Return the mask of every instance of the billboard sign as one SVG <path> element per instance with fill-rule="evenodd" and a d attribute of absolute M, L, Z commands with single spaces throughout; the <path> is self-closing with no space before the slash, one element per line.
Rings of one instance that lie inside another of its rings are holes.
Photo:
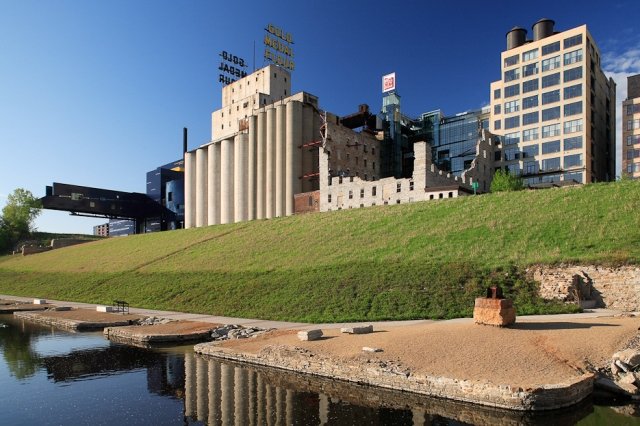
<path fill-rule="evenodd" d="M 237 79 L 247 76 L 247 72 L 243 69 L 247 67 L 245 60 L 237 56 L 226 51 L 222 51 L 219 55 L 222 59 L 218 68 L 220 72 L 219 76 L 219 80 L 223 85 L 227 85 L 237 81 Z"/>
<path fill-rule="evenodd" d="M 265 29 L 266 33 L 264 39 L 265 50 L 264 51 L 264 59 L 271 62 L 280 67 L 293 71 L 295 67 L 295 64 L 293 60 L 294 56 L 292 45 L 294 43 L 292 34 L 285 31 L 271 24 L 269 24 Z"/>
<path fill-rule="evenodd" d="M 383 76 L 382 79 L 382 92 L 384 93 L 395 90 L 396 88 L 396 79 L 395 72 Z"/>

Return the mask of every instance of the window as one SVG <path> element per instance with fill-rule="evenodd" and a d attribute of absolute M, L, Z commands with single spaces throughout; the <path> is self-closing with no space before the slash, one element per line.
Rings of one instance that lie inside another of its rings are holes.
<path fill-rule="evenodd" d="M 519 132 L 515 132 L 513 133 L 509 133 L 504 135 L 504 143 L 505 147 L 507 145 L 516 144 L 520 142 L 520 134 Z"/>
<path fill-rule="evenodd" d="M 582 44 L 582 34 L 580 34 L 575 36 L 564 39 L 563 49 L 564 48 L 565 49 L 570 48 L 570 47 Z"/>
<path fill-rule="evenodd" d="M 583 120 L 581 119 L 577 119 L 579 120 L 574 120 L 565 122 L 564 125 L 564 134 L 577 132 L 582 131 L 583 125 Z"/>
<path fill-rule="evenodd" d="M 578 167 L 582 166 L 582 154 L 572 154 L 574 155 L 570 155 L 564 156 L 564 167 L 565 169 L 574 167 Z"/>
<path fill-rule="evenodd" d="M 542 51 L 543 56 L 556 52 L 560 50 L 560 42 L 558 41 L 556 42 L 542 46 L 541 52 Z"/>
<path fill-rule="evenodd" d="M 501 129 L 501 120 L 495 120 L 494 123 L 494 129 L 498 130 Z"/>
<path fill-rule="evenodd" d="M 564 71 L 564 82 L 566 82 L 576 80 L 582 78 L 582 66 L 578 67 L 567 70 Z"/>
<path fill-rule="evenodd" d="M 523 133 L 523 142 L 531 141 L 533 140 L 537 140 L 539 136 L 539 132 L 538 134 L 539 129 L 536 127 L 536 128 L 524 130 Z M 536 147 L 537 149 L 537 144 Z"/>
<path fill-rule="evenodd" d="M 360 188 L 360 198 L 364 198 L 365 194 L 365 191 L 363 187 L 361 190 Z"/>
<path fill-rule="evenodd" d="M 542 165 L 541 170 L 544 171 L 550 171 L 559 170 L 560 168 L 560 158 L 558 157 L 553 157 L 555 158 L 543 159 L 542 161 Z"/>
<path fill-rule="evenodd" d="M 544 72 L 552 70 L 560 67 L 561 64 L 560 59 L 559 55 L 542 61 L 542 72 Z"/>
<path fill-rule="evenodd" d="M 311 207 L 313 206 L 313 196 L 309 196 L 308 199 L 308 206 Z"/>
<path fill-rule="evenodd" d="M 535 145 L 526 146 L 522 148 L 523 158 L 530 158 L 535 156 L 538 155 L 539 151 L 539 145 L 535 144 Z"/>
<path fill-rule="evenodd" d="M 560 72 L 542 77 L 542 88 L 550 87 L 556 85 L 560 83 Z"/>
<path fill-rule="evenodd" d="M 582 101 L 572 103 L 564 105 L 564 117 L 581 114 L 582 112 Z"/>
<path fill-rule="evenodd" d="M 533 64 L 529 64 L 522 67 L 522 76 L 525 77 L 534 75 L 538 73 L 538 64 L 536 63 L 531 63 Z"/>
<path fill-rule="evenodd" d="M 640 119 L 636 119 L 634 120 L 628 120 L 627 123 L 627 130 L 632 130 L 640 128 Z"/>
<path fill-rule="evenodd" d="M 539 169 L 539 165 L 537 161 L 529 161 L 524 163 L 524 173 L 528 175 L 537 174 Z"/>
<path fill-rule="evenodd" d="M 520 117 L 518 116 L 513 116 L 515 117 L 510 117 L 505 119 L 504 122 L 504 127 L 505 129 L 509 129 L 517 127 L 519 127 L 520 123 Z"/>
<path fill-rule="evenodd" d="M 372 196 L 376 196 L 377 188 L 378 187 L 374 186 L 372 188 Z"/>
<path fill-rule="evenodd" d="M 570 52 L 564 54 L 564 65 L 570 65 L 582 61 L 583 53 L 582 49 L 580 49 Z"/>
<path fill-rule="evenodd" d="M 519 94 L 519 85 L 517 84 L 509 86 L 508 86 L 504 88 L 504 92 L 505 98 L 511 97 L 515 96 Z"/>
<path fill-rule="evenodd" d="M 494 104 L 494 114 L 500 114 L 501 112 L 501 106 L 500 104 L 496 104 L 495 106 Z"/>
<path fill-rule="evenodd" d="M 542 94 L 542 103 L 543 105 L 551 103 L 558 102 L 560 99 L 560 90 L 552 90 L 554 91 L 547 92 Z"/>
<path fill-rule="evenodd" d="M 412 191 L 414 190 L 414 182 L 412 179 L 409 183 L 409 190 Z"/>
<path fill-rule="evenodd" d="M 519 58 L 519 56 L 518 55 L 514 55 L 504 59 L 504 67 L 507 67 L 512 66 L 518 64 Z"/>
<path fill-rule="evenodd" d="M 532 60 L 537 58 L 538 56 L 538 49 L 533 49 L 522 54 L 522 58 L 523 62 Z"/>
<path fill-rule="evenodd" d="M 534 112 L 523 114 L 522 119 L 522 126 L 530 124 L 538 123 L 539 119 L 539 116 L 538 111 L 534 111 Z"/>
<path fill-rule="evenodd" d="M 401 183 L 397 183 L 397 188 L 396 192 L 398 193 L 401 192 Z"/>
<path fill-rule="evenodd" d="M 556 136 L 560 135 L 560 124 L 552 124 L 554 125 L 550 125 L 544 126 L 542 128 L 542 138 L 544 138 Z"/>
<path fill-rule="evenodd" d="M 500 99 L 501 97 L 501 89 L 495 89 L 494 92 L 494 99 Z"/>
<path fill-rule="evenodd" d="M 629 135 L 628 137 L 627 135 L 626 143 L 628 146 L 640 143 L 640 135 Z"/>
<path fill-rule="evenodd" d="M 511 113 L 519 111 L 519 101 L 517 100 L 513 100 L 515 101 L 511 101 L 505 102 L 504 107 L 504 111 L 507 115 L 507 113 Z"/>
<path fill-rule="evenodd" d="M 519 151 L 517 147 L 513 147 L 515 148 L 509 148 L 504 150 L 504 159 L 505 161 L 509 161 L 514 160 L 518 158 Z"/>
<path fill-rule="evenodd" d="M 539 96 L 535 95 L 534 96 L 526 97 L 522 99 L 522 108 L 523 110 L 536 107 L 538 106 L 538 97 Z"/>
<path fill-rule="evenodd" d="M 560 116 L 560 107 L 558 106 L 559 107 L 555 107 L 542 110 L 542 121 L 550 121 L 548 120 L 558 119 Z"/>
<path fill-rule="evenodd" d="M 332 195 L 330 194 L 328 194 L 327 198 L 327 202 L 330 203 L 332 202 Z"/>
<path fill-rule="evenodd" d="M 560 151 L 560 141 L 558 140 L 542 143 L 542 154 L 546 154 L 558 152 Z"/>
<path fill-rule="evenodd" d="M 537 79 L 532 79 L 534 80 L 529 80 L 522 83 L 522 93 L 527 93 L 536 90 L 538 90 L 539 84 L 539 80 Z"/>
<path fill-rule="evenodd" d="M 627 105 L 626 111 L 626 115 L 632 115 L 636 113 L 640 113 L 640 104 L 630 104 L 632 105 Z"/>
<path fill-rule="evenodd" d="M 564 88 L 564 100 L 569 99 L 577 97 L 582 96 L 582 84 L 576 84 L 578 85 L 569 86 Z"/>
<path fill-rule="evenodd" d="M 504 72 L 504 82 L 508 82 L 516 80 L 520 77 L 519 67 L 514 69 L 510 70 Z"/>
<path fill-rule="evenodd" d="M 565 138 L 564 141 L 564 151 L 582 148 L 582 136 L 575 136 L 577 137 Z"/>

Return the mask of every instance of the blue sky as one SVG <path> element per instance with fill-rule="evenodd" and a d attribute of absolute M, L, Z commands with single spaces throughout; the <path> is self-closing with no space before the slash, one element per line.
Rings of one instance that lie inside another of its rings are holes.
<path fill-rule="evenodd" d="M 460 1 L 452 2 L 410 1 L 270 1 L 216 2 L 209 0 L 131 0 L 89 1 L 79 0 L 21 1 L 0 0 L 0 207 L 6 203 L 6 195 L 18 187 L 27 188 L 40 197 L 53 181 L 128 191 L 145 192 L 145 172 L 181 157 L 182 127 L 189 127 L 189 149 L 210 141 L 210 113 L 221 106 L 221 85 L 217 81 L 220 50 L 227 50 L 246 59 L 252 68 L 255 41 L 257 68 L 265 64 L 262 59 L 264 28 L 269 22 L 293 34 L 296 69 L 292 75 L 293 92 L 306 91 L 318 96 L 322 108 L 342 116 L 355 111 L 364 102 L 377 112 L 381 104 L 381 76 L 395 70 L 404 113 L 414 116 L 440 107 L 447 115 L 478 108 L 488 103 L 490 82 L 500 78 L 500 52 L 506 47 L 505 33 L 515 25 L 529 29 L 542 16 L 556 20 L 556 31 L 587 24 L 602 53 L 604 69 L 618 82 L 618 105 L 626 94 L 626 76 L 640 73 L 640 2 L 635 1 Z M 93 225 L 106 221 L 73 217 L 63 212 L 45 211 L 36 223 L 40 231 L 91 233 Z"/>

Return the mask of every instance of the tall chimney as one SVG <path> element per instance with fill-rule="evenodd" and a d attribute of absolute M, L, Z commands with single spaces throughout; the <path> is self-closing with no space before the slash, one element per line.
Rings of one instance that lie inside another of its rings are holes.
<path fill-rule="evenodd" d="M 183 156 L 188 151 L 187 142 L 187 135 L 188 131 L 186 127 L 184 127 L 183 130 Z"/>

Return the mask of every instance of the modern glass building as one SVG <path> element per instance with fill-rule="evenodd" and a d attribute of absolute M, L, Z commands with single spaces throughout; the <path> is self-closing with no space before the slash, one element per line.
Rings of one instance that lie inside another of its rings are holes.
<path fill-rule="evenodd" d="M 501 80 L 491 83 L 490 132 L 503 136 L 502 154 L 495 165 L 523 178 L 526 184 L 567 181 L 586 183 L 615 179 L 615 82 L 611 79 L 607 79 L 602 71 L 600 53 L 585 25 L 562 32 L 555 32 L 553 20 L 543 19 L 533 25 L 533 40 L 526 40 L 526 30 L 516 27 L 507 33 L 507 48 L 501 55 Z"/>
<path fill-rule="evenodd" d="M 154 170 L 147 173 L 147 187 L 146 192 L 149 197 L 166 208 L 166 214 L 161 217 L 153 218 L 149 218 L 145 223 L 145 232 L 152 232 L 164 230 L 178 229 L 184 227 L 184 160 L 181 159 L 159 167 Z"/>

